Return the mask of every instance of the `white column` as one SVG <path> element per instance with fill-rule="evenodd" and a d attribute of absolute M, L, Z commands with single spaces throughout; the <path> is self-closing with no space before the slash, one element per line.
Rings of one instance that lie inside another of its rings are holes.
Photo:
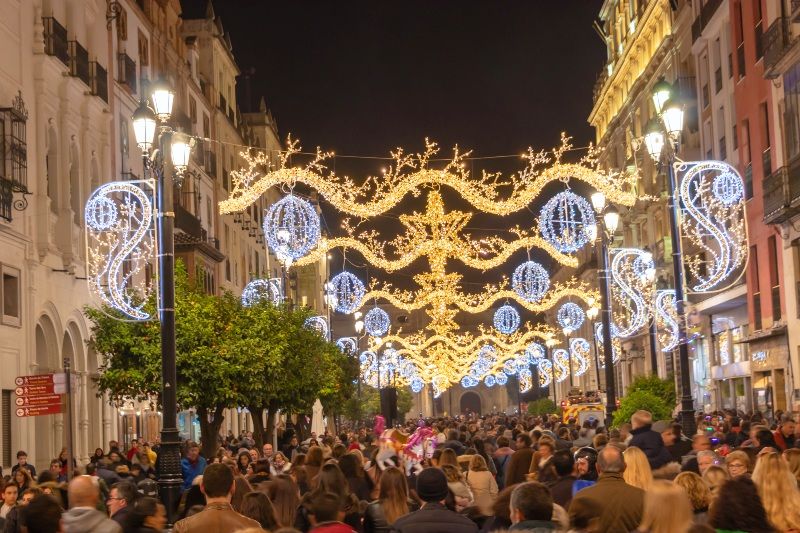
<path fill-rule="evenodd" d="M 88 402 L 91 401 L 89 392 L 88 381 L 88 373 L 84 371 L 79 373 L 79 407 L 77 410 L 78 429 L 77 450 L 75 454 L 81 464 L 87 463 L 89 459 L 89 425 Z"/>
<path fill-rule="evenodd" d="M 112 408 L 108 401 L 107 393 L 104 393 L 102 397 L 97 400 L 101 402 L 100 411 L 102 418 L 102 432 L 101 430 L 102 439 L 102 443 L 95 443 L 95 445 L 100 447 L 107 451 L 106 448 L 111 438 L 112 425 L 111 418 L 111 412 Z"/>

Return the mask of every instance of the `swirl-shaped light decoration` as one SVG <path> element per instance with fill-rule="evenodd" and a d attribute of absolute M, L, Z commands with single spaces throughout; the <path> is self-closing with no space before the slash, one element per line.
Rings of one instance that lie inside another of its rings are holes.
<path fill-rule="evenodd" d="M 311 329 L 319 333 L 324 339 L 329 339 L 329 327 L 327 319 L 325 316 L 318 315 L 316 316 L 312 316 L 307 318 L 304 323 L 304 327 Z"/>
<path fill-rule="evenodd" d="M 320 217 L 313 205 L 307 201 L 290 194 L 270 206 L 264 218 L 263 229 L 268 246 L 276 255 L 281 262 L 290 263 L 308 254 L 320 240 Z"/>
<path fill-rule="evenodd" d="M 358 343 L 357 339 L 354 337 L 342 337 L 338 339 L 337 338 L 336 343 L 337 347 L 345 354 L 353 354 L 357 351 Z"/>
<path fill-rule="evenodd" d="M 585 314 L 582 308 L 573 302 L 566 302 L 557 310 L 557 322 L 561 328 L 570 333 L 580 328 L 585 319 Z"/>
<path fill-rule="evenodd" d="M 540 359 L 537 364 L 538 368 L 539 382 L 540 388 L 544 388 L 548 387 L 552 383 L 553 377 L 553 366 L 552 362 L 546 359 Z"/>
<path fill-rule="evenodd" d="M 658 290 L 656 294 L 655 304 L 657 325 L 659 330 L 658 337 L 662 352 L 669 352 L 675 349 L 680 341 L 679 334 L 679 327 L 674 288 L 666 290 Z"/>
<path fill-rule="evenodd" d="M 147 265 L 155 260 L 156 238 L 154 223 L 154 209 L 152 200 L 155 194 L 155 182 L 151 180 L 112 182 L 101 186 L 94 191 L 85 205 L 87 274 L 88 293 L 99 298 L 102 303 L 118 311 L 132 320 L 148 320 L 153 316 L 144 309 L 147 299 L 156 289 L 155 285 L 146 285 L 144 281 L 137 283 L 137 279 L 145 278 L 142 273 Z"/>
<path fill-rule="evenodd" d="M 548 273 L 541 264 L 529 260 L 517 267 L 512 276 L 512 290 L 527 302 L 537 302 L 541 300 L 549 288 L 550 282 Z"/>
<path fill-rule="evenodd" d="M 501 333 L 507 335 L 514 333 L 519 327 L 521 319 L 519 313 L 514 307 L 506 304 L 502 306 L 495 312 L 493 320 L 495 328 Z"/>
<path fill-rule="evenodd" d="M 600 368 L 605 368 L 604 346 L 603 335 L 603 326 L 601 322 L 596 322 L 594 325 L 594 330 L 595 340 L 598 351 L 598 357 Z M 612 349 L 612 363 L 616 364 L 619 360 L 621 353 L 621 343 L 616 325 L 612 323 L 611 325 Z"/>
<path fill-rule="evenodd" d="M 596 227 L 596 221 L 593 208 L 586 199 L 570 191 L 564 191 L 557 194 L 542 207 L 539 220 L 539 229 L 544 239 L 550 243 L 558 250 L 563 253 L 572 253 L 579 250 L 590 241 L 590 226 Z"/>
<path fill-rule="evenodd" d="M 424 383 L 417 374 L 415 365 L 400 355 L 397 350 L 388 348 L 380 356 L 374 352 L 369 350 L 362 352 L 359 358 L 361 369 L 362 379 L 366 384 L 375 388 L 389 385 L 408 384 L 414 392 L 419 392 L 424 387 Z"/>
<path fill-rule="evenodd" d="M 243 306 L 250 307 L 262 300 L 268 300 L 274 305 L 279 305 L 283 300 L 281 278 L 271 278 L 269 279 L 254 279 L 247 284 L 242 291 L 241 300 Z"/>
<path fill-rule="evenodd" d="M 330 294 L 333 298 L 335 311 L 345 314 L 351 314 L 361 307 L 366 290 L 364 285 L 358 277 L 348 271 L 343 271 L 332 278 L 330 282 Z"/>
<path fill-rule="evenodd" d="M 520 369 L 518 376 L 519 388 L 519 393 L 525 393 L 529 391 L 532 387 L 532 374 L 531 370 L 526 368 L 527 369 Z"/>
<path fill-rule="evenodd" d="M 569 377 L 570 369 L 569 370 L 570 356 L 566 349 L 559 348 L 554 350 L 553 351 L 553 362 L 555 369 L 555 376 L 556 382 L 560 383 Z"/>
<path fill-rule="evenodd" d="M 570 348 L 573 372 L 575 376 L 580 377 L 589 369 L 590 363 L 590 344 L 586 339 L 580 338 L 572 338 L 569 344 Z"/>
<path fill-rule="evenodd" d="M 733 285 L 740 277 L 747 259 L 748 247 L 745 206 L 744 181 L 735 168 L 724 161 L 676 162 L 675 169 L 680 179 L 678 192 L 684 215 L 681 219 L 681 233 L 691 244 L 691 248 L 699 250 L 696 254 L 684 255 L 684 261 L 688 266 L 694 282 L 692 290 L 696 292 L 720 291 Z"/>
<path fill-rule="evenodd" d="M 367 312 L 364 317 L 364 328 L 367 333 L 375 337 L 382 337 L 388 333 L 391 325 L 391 319 L 387 312 L 378 307 L 374 307 Z"/>
<path fill-rule="evenodd" d="M 623 338 L 630 338 L 646 325 L 650 315 L 648 303 L 655 288 L 653 279 L 648 279 L 645 274 L 648 270 L 654 272 L 655 267 L 650 253 L 640 249 L 632 248 L 617 248 L 612 251 L 613 255 L 611 267 L 611 272 L 613 281 L 612 294 L 615 299 L 628 312 L 620 314 L 615 317 L 615 323 L 618 329 L 618 335 Z"/>

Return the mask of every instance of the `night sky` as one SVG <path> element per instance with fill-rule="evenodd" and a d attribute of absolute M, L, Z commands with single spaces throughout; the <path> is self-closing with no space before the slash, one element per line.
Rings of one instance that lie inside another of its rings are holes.
<path fill-rule="evenodd" d="M 479 156 L 519 154 L 529 146 L 547 149 L 558 145 L 561 130 L 572 134 L 578 147 L 593 141 L 593 132 L 586 120 L 592 106 L 592 88 L 605 59 L 605 46 L 591 25 L 601 8 L 602 0 L 453 1 L 409 0 L 391 2 L 329 1 L 260 2 L 243 0 L 216 0 L 213 5 L 232 41 L 234 54 L 242 72 L 255 69 L 250 90 L 255 102 L 262 95 L 275 116 L 282 139 L 290 132 L 307 150 L 319 146 L 340 156 L 387 156 L 390 150 L 401 145 L 411 151 L 421 150 L 425 136 L 438 141 L 446 153 L 455 143 Z M 377 174 L 385 161 L 336 157 L 335 170 L 358 179 L 367 174 Z M 470 227 L 475 234 L 517 223 L 532 225 L 534 213 L 524 212 L 505 219 L 476 217 Z M 473 169 L 513 171 L 520 169 L 520 158 L 473 162 Z M 411 200 L 376 224 L 377 229 L 384 231 L 400 211 L 423 206 Z M 323 204 L 327 226 L 336 233 L 337 214 Z M 445 198 L 452 207 L 468 207 L 450 194 Z M 473 282 L 485 282 L 485 274 L 465 272 Z M 240 106 L 246 108 L 244 82 L 240 79 Z M 512 271 L 516 257 L 504 268 Z M 183 0 L 187 6 L 202 1 Z"/>

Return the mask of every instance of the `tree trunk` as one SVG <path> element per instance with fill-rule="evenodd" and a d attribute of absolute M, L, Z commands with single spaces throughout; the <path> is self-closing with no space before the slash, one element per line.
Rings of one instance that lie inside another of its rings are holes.
<path fill-rule="evenodd" d="M 253 422 L 254 431 L 253 432 L 256 448 L 260 453 L 263 447 L 264 441 L 264 434 L 263 413 L 265 408 L 262 406 L 248 406 Z"/>
<path fill-rule="evenodd" d="M 267 410 L 267 417 L 266 438 L 267 442 L 272 443 L 274 439 L 275 423 L 276 416 L 278 408 L 278 402 L 275 400 L 270 400 Z"/>
<path fill-rule="evenodd" d="M 211 420 L 209 422 L 209 409 L 205 407 L 198 407 L 197 412 L 200 423 L 201 433 L 201 452 L 204 457 L 209 460 L 215 456 L 219 447 L 218 442 L 220 428 L 225 418 L 223 413 L 224 411 L 224 406 L 219 405 L 215 407 Z"/>

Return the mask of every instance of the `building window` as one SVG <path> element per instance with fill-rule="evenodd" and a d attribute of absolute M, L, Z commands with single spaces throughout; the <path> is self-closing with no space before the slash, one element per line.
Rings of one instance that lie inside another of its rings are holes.
<path fill-rule="evenodd" d="M 149 44 L 147 39 L 145 35 L 139 30 L 138 37 L 138 44 L 139 62 L 140 66 L 144 67 L 149 65 Z"/>
<path fill-rule="evenodd" d="M 21 298 L 20 275 L 20 270 L 6 265 L 0 265 L 0 271 L 2 271 L 2 285 L 0 288 L 2 291 L 2 322 L 4 325 L 17 326 L 21 326 Z"/>
<path fill-rule="evenodd" d="M 772 171 L 771 156 L 771 148 L 770 127 L 769 112 L 767 102 L 762 102 L 759 107 L 759 111 L 761 134 L 763 142 L 762 163 L 763 173 L 764 177 L 768 176 Z"/>
<path fill-rule="evenodd" d="M 753 312 L 753 323 L 755 331 L 760 331 L 762 328 L 761 302 L 757 246 L 753 245 L 750 249 L 750 271 L 752 306 Z"/>
<path fill-rule="evenodd" d="M 743 33 L 743 20 L 742 5 L 740 1 L 735 3 L 736 18 L 734 31 L 736 35 L 737 51 L 737 57 L 738 79 L 740 80 L 744 77 L 746 72 L 745 63 L 745 55 Z"/>
<path fill-rule="evenodd" d="M 756 61 L 760 60 L 763 56 L 763 20 L 761 0 L 753 0 L 752 2 L 754 9 L 754 35 L 756 51 Z"/>
<path fill-rule="evenodd" d="M 776 237 L 773 235 L 768 238 L 769 267 L 771 291 L 772 309 L 772 316 L 773 322 L 777 322 L 781 320 L 782 316 L 781 307 L 781 291 L 779 277 L 778 259 Z"/>
<path fill-rule="evenodd" d="M 27 136 L 26 132 L 28 113 L 25 107 L 21 92 L 14 98 L 11 108 L 0 108 L 0 217 L 10 222 L 12 218 L 12 205 L 19 209 L 20 205 L 15 204 L 13 198 L 14 193 L 28 194 L 27 183 Z"/>
<path fill-rule="evenodd" d="M 12 429 L 11 425 L 12 417 L 12 397 L 13 391 L 4 389 L 2 392 L 2 398 L 0 408 L 2 415 L 2 422 L 0 426 L 2 437 L 2 460 L 5 465 L 11 464 L 12 460 L 12 443 L 11 439 Z"/>
<path fill-rule="evenodd" d="M 189 97 L 189 107 L 190 117 L 192 124 L 196 124 L 197 122 L 197 105 L 196 101 L 193 97 Z"/>

